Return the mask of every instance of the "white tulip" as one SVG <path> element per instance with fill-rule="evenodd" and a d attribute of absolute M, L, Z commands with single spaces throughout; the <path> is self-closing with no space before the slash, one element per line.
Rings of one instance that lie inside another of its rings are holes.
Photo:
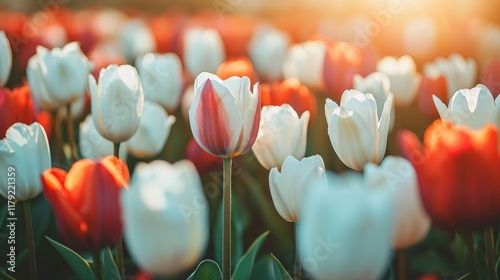
<path fill-rule="evenodd" d="M 167 141 L 171 127 L 175 122 L 175 116 L 169 116 L 163 107 L 154 102 L 146 101 L 144 104 L 143 112 L 138 129 L 132 137 L 126 142 L 127 150 L 130 154 L 140 158 L 151 157 L 156 155 L 161 152 Z"/>
<path fill-rule="evenodd" d="M 198 76 L 201 72 L 208 72 L 215 73 L 217 70 L 220 64 L 222 64 L 225 58 L 225 48 L 222 39 L 219 34 L 215 29 L 193 28 L 187 30 L 184 36 L 184 59 L 185 67 L 191 76 L 194 77 Z"/>
<path fill-rule="evenodd" d="M 336 173 L 332 171 L 328 170 L 326 171 L 328 184 L 329 188 L 341 188 L 353 190 L 357 189 L 362 190 L 364 189 L 364 182 L 363 173 L 349 169 L 340 173 Z"/>
<path fill-rule="evenodd" d="M 477 86 L 471 89 L 462 89 L 456 92 L 451 99 L 448 108 L 437 96 L 433 96 L 434 103 L 442 120 L 450 121 L 457 125 L 464 125 L 471 129 L 480 129 L 490 122 L 498 126 L 500 119 L 500 100 L 497 96 L 497 101 L 494 101 L 493 96 L 487 87 L 479 83 Z"/>
<path fill-rule="evenodd" d="M 134 20 L 129 20 L 123 27 L 120 34 L 120 40 L 122 52 L 128 62 L 132 63 L 137 57 L 156 51 L 156 45 L 154 37 L 145 21 L 138 19 Z"/>
<path fill-rule="evenodd" d="M 396 105 L 405 106 L 409 105 L 415 99 L 420 82 L 420 74 L 416 71 L 416 67 L 415 63 L 411 57 L 407 55 L 405 55 L 398 58 L 387 56 L 380 60 L 377 65 L 377 71 L 384 73 L 389 78 L 391 90 L 394 95 L 394 100 Z"/>
<path fill-rule="evenodd" d="M 40 194 L 42 190 L 40 177 L 43 172 L 51 167 L 51 158 L 49 145 L 46 134 L 43 128 L 38 122 L 29 125 L 18 123 L 13 124 L 6 132 L 6 137 L 0 143 L 0 166 L 3 172 L 0 172 L 0 194 L 7 199 L 9 194 L 13 194 L 16 200 L 21 201 L 29 200 Z"/>
<path fill-rule="evenodd" d="M 431 221 L 422 204 L 418 187 L 416 172 L 410 162 L 403 158 L 389 156 L 378 166 L 372 163 L 368 163 L 365 167 L 364 183 L 367 188 L 385 190 L 394 195 L 395 219 L 395 223 L 393 237 L 393 246 L 397 249 L 404 249 L 414 245 L 425 237 L 430 229 Z"/>
<path fill-rule="evenodd" d="M 203 192 L 200 178 L 193 164 L 189 161 L 185 160 L 172 164 L 162 161 L 155 161 L 149 164 L 140 163 L 135 170 L 128 190 L 123 190 L 121 199 L 125 241 L 133 260 L 140 268 L 149 273 L 157 275 L 173 275 L 194 265 L 203 254 L 207 244 L 209 235 L 209 208 Z"/>
<path fill-rule="evenodd" d="M 332 146 L 342 162 L 352 169 L 361 170 L 367 162 L 379 163 L 382 159 L 385 153 L 390 120 L 390 113 L 392 105 L 392 95 L 390 95 L 384 104 L 384 108 L 380 118 L 377 113 L 377 104 L 372 94 L 364 94 L 355 90 L 346 90 L 342 95 L 340 106 L 330 99 L 326 99 L 325 109 L 325 113 L 328 126 L 328 132 Z"/>
<path fill-rule="evenodd" d="M 292 156 L 288 156 L 284 162 L 280 172 L 276 167 L 272 168 L 269 175 L 269 183 L 271 195 L 276 209 L 282 218 L 289 222 L 299 222 L 299 207 L 301 202 L 309 188 L 313 187 L 318 188 L 327 188 L 327 179 L 323 159 L 318 155 L 307 157 L 299 161 Z"/>
<path fill-rule="evenodd" d="M 4 31 L 0 31 L 0 87 L 3 87 L 7 82 L 10 75 L 12 64 L 12 52 L 9 41 Z"/>
<path fill-rule="evenodd" d="M 80 123 L 79 136 L 79 146 L 81 154 L 84 158 L 88 158 L 94 160 L 99 160 L 114 154 L 114 150 L 113 143 L 105 138 L 96 130 L 93 119 L 92 115 L 88 115 L 84 121 Z M 126 160 L 127 156 L 126 149 L 126 145 L 121 145 L 119 151 L 120 159 Z"/>
<path fill-rule="evenodd" d="M 299 117 L 295 110 L 288 104 L 284 104 L 280 106 L 262 106 L 259 130 L 255 143 L 252 147 L 252 151 L 261 165 L 268 170 L 274 167 L 280 168 L 286 158 L 290 155 L 300 160 L 304 157 L 306 149 L 307 137 L 307 128 L 310 116 L 309 111 L 306 111 Z"/>
<path fill-rule="evenodd" d="M 285 79 L 296 78 L 304 85 L 316 89 L 321 89 L 323 86 L 323 67 L 326 51 L 326 47 L 325 43 L 318 41 L 308 41 L 303 43 L 294 45 L 287 52 L 283 66 L 283 74 Z"/>
<path fill-rule="evenodd" d="M 179 57 L 175 53 L 170 53 L 162 55 L 158 54 L 149 53 L 144 56 L 136 60 L 136 64 L 143 88 L 145 99 L 158 103 L 171 112 L 175 111 L 179 105 L 180 97 L 183 84 L 182 67 Z"/>
<path fill-rule="evenodd" d="M 89 74 L 89 87 L 91 95 L 91 109 L 95 127 L 103 137 L 114 143 L 124 142 L 129 139 L 136 131 L 139 125 L 143 109 L 144 99 L 143 91 L 139 77 L 135 68 L 129 65 L 125 65 L 119 66 L 115 65 L 111 65 L 106 68 L 101 69 L 99 77 L 99 84 L 97 84 L 95 78 Z"/>
<path fill-rule="evenodd" d="M 279 81 L 282 77 L 282 67 L 287 49 L 290 43 L 289 36 L 285 33 L 271 27 L 264 27 L 257 30 L 250 43 L 249 48 L 249 56 L 259 76 L 269 81 Z"/>

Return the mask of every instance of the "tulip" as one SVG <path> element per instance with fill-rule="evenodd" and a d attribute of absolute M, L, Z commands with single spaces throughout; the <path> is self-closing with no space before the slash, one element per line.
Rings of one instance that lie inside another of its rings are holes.
<path fill-rule="evenodd" d="M 26 201 L 35 197 L 41 193 L 42 189 L 40 181 L 40 174 L 51 167 L 51 161 L 49 145 L 46 134 L 43 128 L 40 124 L 36 122 L 30 125 L 19 123 L 15 123 L 7 130 L 5 138 L 0 143 L 0 165 L 3 171 L 0 175 L 0 194 L 7 199 L 10 191 L 14 190 L 15 194 L 16 201 Z M 15 188 L 12 188 L 13 185 L 8 183 L 15 177 Z M 7 174 L 14 173 L 14 177 Z"/>
<path fill-rule="evenodd" d="M 372 94 L 364 94 L 355 90 L 346 90 L 343 94 L 341 99 L 340 106 L 330 99 L 326 99 L 325 109 L 325 113 L 328 125 L 328 132 L 332 146 L 343 163 L 355 170 L 362 170 L 364 165 L 369 162 L 378 163 L 381 161 L 385 153 L 390 120 L 390 112 L 392 105 L 392 95 L 390 95 L 384 104 L 384 109 L 379 119 L 377 112 L 377 103 Z"/>
<path fill-rule="evenodd" d="M 120 37 L 121 49 L 124 55 L 128 62 L 132 62 L 138 57 L 145 55 L 145 54 L 155 52 L 156 48 L 154 37 L 147 24 L 143 20 L 137 19 L 129 20 L 122 28 L 120 33 Z"/>
<path fill-rule="evenodd" d="M 442 120 L 451 122 L 457 125 L 464 125 L 471 129 L 479 129 L 490 123 L 496 124 L 500 122 L 500 101 L 494 101 L 491 93 L 488 88 L 481 84 L 471 89 L 463 89 L 456 92 L 451 99 L 448 108 L 446 106 L 438 97 L 433 96 L 434 103 Z"/>
<path fill-rule="evenodd" d="M 135 134 L 128 140 L 126 144 L 128 152 L 136 157 L 140 158 L 151 157 L 156 155 L 161 152 L 167 141 L 170 131 L 171 126 L 175 123 L 175 116 L 168 116 L 167 112 L 157 103 L 146 101 L 144 104 L 143 114 L 141 118 L 139 126 Z"/>
<path fill-rule="evenodd" d="M 119 143 L 128 140 L 137 130 L 143 110 L 144 98 L 142 87 L 138 74 L 135 68 L 129 65 L 118 66 L 116 65 L 111 65 L 106 68 L 101 70 L 99 77 L 99 84 L 97 84 L 95 78 L 89 74 L 89 88 L 91 95 L 91 109 L 95 127 L 104 138 L 114 143 Z"/>
<path fill-rule="evenodd" d="M 148 53 L 143 57 L 137 59 L 136 64 L 141 79 L 141 83 L 143 87 L 144 95 L 145 99 L 151 101 L 158 103 L 171 112 L 175 111 L 179 105 L 183 79 L 182 76 L 182 66 L 179 57 L 173 53 L 169 53 L 164 55 Z"/>
<path fill-rule="evenodd" d="M 455 126 L 450 123 L 437 120 L 425 131 L 423 147 L 418 139 L 412 132 L 406 131 L 401 132 L 399 136 L 399 142 L 402 153 L 414 165 L 418 178 L 420 193 L 424 207 L 435 225 L 448 230 L 474 230 L 483 228 L 497 223 L 500 218 L 500 165 L 500 154 L 498 150 L 498 134 L 495 126 L 487 125 L 479 130 L 470 130 L 464 126 Z"/>
<path fill-rule="evenodd" d="M 249 55 L 258 74 L 266 81 L 279 81 L 282 77 L 282 67 L 287 49 L 290 43 L 290 39 L 287 34 L 271 27 L 264 27 L 257 30 L 250 43 L 249 50 Z"/>
<path fill-rule="evenodd" d="M 387 192 L 379 191 L 353 191 L 345 189 L 329 188 L 322 188 L 312 185 L 300 208 L 300 222 L 298 226 L 297 244 L 300 254 L 303 268 L 316 279 L 377 279 L 381 277 L 389 262 L 391 254 L 391 245 L 395 211 L 391 196 Z"/>
<path fill-rule="evenodd" d="M 237 77 L 233 77 L 223 81 L 214 74 L 206 73 L 201 73 L 196 79 L 194 83 L 195 95 L 194 100 L 189 111 L 189 119 L 192 132 L 195 139 L 202 148 L 209 153 L 223 158 L 232 157 L 245 153 L 251 148 L 255 141 L 258 132 L 261 108 L 260 103 L 260 88 L 258 82 L 254 85 L 252 93 L 250 90 L 250 80 L 246 77 L 241 78 Z"/>
<path fill-rule="evenodd" d="M 384 74 L 380 72 L 373 72 L 364 78 L 356 73 L 353 77 L 353 89 L 363 92 L 372 94 L 377 104 L 377 113 L 380 117 L 383 112 L 384 105 L 386 101 L 392 93 L 391 90 L 391 86 L 389 78 Z M 391 117 L 389 130 L 393 130 L 395 119 L 395 106 L 391 106 Z"/>
<path fill-rule="evenodd" d="M 286 79 L 291 78 L 296 78 L 304 85 L 313 89 L 319 89 L 323 88 L 323 64 L 325 59 L 326 49 L 326 43 L 319 41 L 308 41 L 303 43 L 292 46 L 287 52 L 283 65 L 283 74 Z"/>
<path fill-rule="evenodd" d="M 250 79 L 251 84 L 258 82 L 257 76 L 254 71 L 253 66 L 251 62 L 248 58 L 244 57 L 239 57 L 232 59 L 226 61 L 219 66 L 217 70 L 216 75 L 223 80 L 227 79 L 233 76 L 241 77 L 246 76 Z"/>
<path fill-rule="evenodd" d="M 186 121 L 189 121 L 189 111 L 193 103 L 195 96 L 194 87 L 192 86 L 188 86 L 184 91 L 182 95 L 181 106 L 182 115 Z"/>
<path fill-rule="evenodd" d="M 313 187 L 318 188 L 327 188 L 327 179 L 325 171 L 325 166 L 323 160 L 319 155 L 309 157 L 299 160 L 289 155 L 284 162 L 280 172 L 277 167 L 272 168 L 269 174 L 269 183 L 271 195 L 276 209 L 282 218 L 289 222 L 300 222 L 298 217 L 301 201 L 309 189 Z"/>
<path fill-rule="evenodd" d="M 185 153 L 185 158 L 191 161 L 195 166 L 199 174 L 202 175 L 206 174 L 210 171 L 216 169 L 220 169 L 222 166 L 222 160 L 221 158 L 208 153 L 203 150 L 199 145 L 193 137 L 188 143 Z"/>
<path fill-rule="evenodd" d="M 446 81 L 445 77 L 441 75 L 435 78 L 424 75 L 423 74 L 417 94 L 420 112 L 424 115 L 432 119 L 439 118 L 439 114 L 433 101 L 433 95 L 442 100 L 446 100 L 448 97 L 448 93 Z"/>
<path fill-rule="evenodd" d="M 4 86 L 7 82 L 9 78 L 12 65 L 12 52 L 9 41 L 4 31 L 0 31 L 0 88 Z"/>
<path fill-rule="evenodd" d="M 193 28 L 186 31 L 184 35 L 184 61 L 186 69 L 193 78 L 205 71 L 208 72 L 215 73 L 220 64 L 224 61 L 224 45 L 218 31 L 211 29 Z"/>
<path fill-rule="evenodd" d="M 304 112 L 300 117 L 291 106 L 287 104 L 279 106 L 264 106 L 262 109 L 258 135 L 252 148 L 254 154 L 261 165 L 268 170 L 274 167 L 280 168 L 287 157 L 291 155 L 297 159 L 301 159 L 305 156 L 307 137 L 307 128 L 310 115 L 308 111 Z"/>
<path fill-rule="evenodd" d="M 394 197 L 395 223 L 393 237 L 393 246 L 398 249 L 404 249 L 412 246 L 423 239 L 427 234 L 430 228 L 430 219 L 424 209 L 420 197 L 417 181 L 416 173 L 410 162 L 403 158 L 398 158 L 390 156 L 385 159 L 379 167 L 369 162 L 365 168 L 365 174 L 364 176 L 365 184 L 368 188 L 385 190 L 392 193 Z"/>
<path fill-rule="evenodd" d="M 129 180 L 128 170 L 126 164 L 115 157 L 111 156 L 97 162 L 86 159 L 76 161 L 68 172 L 58 168 L 53 168 L 46 171 L 41 175 L 44 195 L 51 205 L 55 215 L 57 225 L 60 233 L 65 242 L 73 249 L 93 252 L 97 252 L 101 249 L 113 245 L 122 235 L 122 222 L 120 217 L 121 207 L 119 198 L 121 190 L 126 187 Z"/>
<path fill-rule="evenodd" d="M 492 93 L 494 97 L 497 97 L 500 93 L 500 59 L 495 59 L 497 60 L 493 60 L 489 61 L 487 65 L 483 71 L 481 76 L 480 79 L 481 84 L 484 84 Z"/>
<path fill-rule="evenodd" d="M 113 143 L 102 136 L 96 129 L 94 124 L 92 115 L 88 115 L 83 122 L 80 123 L 79 136 L 79 149 L 82 156 L 89 159 L 95 160 L 99 160 L 113 154 Z M 119 152 L 120 158 L 125 160 L 127 156 L 126 146 L 121 144 Z"/>
<path fill-rule="evenodd" d="M 72 102 L 83 96 L 87 87 L 87 77 L 91 67 L 88 60 L 81 51 L 78 43 L 74 42 L 64 46 L 64 48 L 56 48 L 49 50 L 41 46 L 37 46 L 37 54 L 30 59 L 28 67 L 28 81 L 32 89 L 34 89 L 33 93 L 35 98 L 41 106 L 50 109 L 54 109 Z"/>
<path fill-rule="evenodd" d="M 306 111 L 309 111 L 311 116 L 311 121 L 315 120 L 317 108 L 316 99 L 313 92 L 309 90 L 306 86 L 302 85 L 298 79 L 293 78 L 270 84 L 261 84 L 262 100 L 262 105 L 265 106 L 273 105 L 278 106 L 287 103 L 300 115 Z"/>
<path fill-rule="evenodd" d="M 420 81 L 420 76 L 416 71 L 416 67 L 415 63 L 411 57 L 407 55 L 405 55 L 398 58 L 387 56 L 378 62 L 377 67 L 377 71 L 386 74 L 390 81 L 391 86 L 391 90 L 394 95 L 395 105 L 406 106 L 414 101 Z"/>
<path fill-rule="evenodd" d="M 173 275 L 196 264 L 198 259 L 202 256 L 208 242 L 209 230 L 209 211 L 207 202 L 203 193 L 201 180 L 193 164 L 186 160 L 172 164 L 162 161 L 155 161 L 149 164 L 140 163 L 135 170 L 129 189 L 122 192 L 121 199 L 123 207 L 122 219 L 124 223 L 124 235 L 126 243 L 132 258 L 140 268 L 149 273 L 159 275 Z"/>

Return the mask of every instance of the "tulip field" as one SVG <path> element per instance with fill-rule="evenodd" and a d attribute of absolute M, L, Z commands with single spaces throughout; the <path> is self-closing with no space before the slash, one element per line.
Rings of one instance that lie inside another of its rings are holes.
<path fill-rule="evenodd" d="M 0 279 L 165 280 L 304 280 L 308 279 L 375 280 L 500 279 L 500 37 L 499 4 L 494 1 L 368 0 L 259 1 L 229 0 L 199 1 L 103 1 L 39 1 L 35 4 L 13 0 L 0 3 Z"/>

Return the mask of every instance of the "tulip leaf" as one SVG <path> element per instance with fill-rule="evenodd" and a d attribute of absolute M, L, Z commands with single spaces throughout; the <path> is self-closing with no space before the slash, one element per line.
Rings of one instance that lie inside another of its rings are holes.
<path fill-rule="evenodd" d="M 219 266 L 215 261 L 208 259 L 207 260 L 203 260 L 197 267 L 195 271 L 186 279 L 188 280 L 222 280 L 222 274 L 220 270 Z"/>
<path fill-rule="evenodd" d="M 3 226 L 6 220 L 7 216 L 8 204 L 6 204 L 1 208 L 0 213 L 0 226 Z"/>
<path fill-rule="evenodd" d="M 49 242 L 61 255 L 74 272 L 79 278 L 84 280 L 91 279 L 96 279 L 90 267 L 89 263 L 80 256 L 75 252 L 67 247 L 57 242 L 46 236 L 46 238 Z"/>
<path fill-rule="evenodd" d="M 470 273 L 466 273 L 466 274 L 457 279 L 458 280 L 464 280 L 469 278 L 470 277 Z"/>
<path fill-rule="evenodd" d="M 484 253 L 476 244 L 474 247 L 475 263 L 479 279 L 485 279 L 483 280 L 489 279 L 488 276 L 488 269 L 487 264 L 486 257 Z"/>
<path fill-rule="evenodd" d="M 271 254 L 273 261 L 274 279 L 279 280 L 292 280 L 292 278 L 286 270 L 278 259 L 272 254 Z"/>
<path fill-rule="evenodd" d="M 102 250 L 101 251 L 101 257 L 103 262 L 104 278 L 105 279 L 116 280 L 120 280 L 120 274 L 116 264 L 113 258 L 112 253 L 109 247 L 107 247 Z"/>
<path fill-rule="evenodd" d="M 3 269 L 3 268 L 0 267 L 0 273 L 1 279 L 10 280 L 14 280 L 16 279 L 6 273 Z"/>
<path fill-rule="evenodd" d="M 498 258 L 498 259 L 495 266 L 496 276 L 497 279 L 500 279 L 500 258 Z"/>
<path fill-rule="evenodd" d="M 262 245 L 269 233 L 269 231 L 267 231 L 262 234 L 254 241 L 246 252 L 238 262 L 234 270 L 232 278 L 235 280 L 248 280 L 251 274 L 252 270 L 255 260 L 257 254 L 262 246 Z"/>

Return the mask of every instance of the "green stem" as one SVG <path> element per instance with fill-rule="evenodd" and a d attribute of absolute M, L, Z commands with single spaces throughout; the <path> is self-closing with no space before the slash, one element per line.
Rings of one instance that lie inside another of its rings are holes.
<path fill-rule="evenodd" d="M 30 279 L 32 280 L 37 279 L 36 257 L 35 252 L 35 248 L 33 230 L 30 205 L 30 200 L 27 200 L 22 202 L 23 207 L 25 216 L 26 231 L 27 243 L 29 255 L 29 267 Z"/>
<path fill-rule="evenodd" d="M 475 248 L 474 244 L 473 233 L 471 232 L 467 232 L 463 234 L 468 250 L 468 259 L 469 265 L 471 270 L 469 279 L 477 279 L 477 274 L 475 262 L 474 253 Z"/>
<path fill-rule="evenodd" d="M 125 279 L 124 261 L 123 254 L 124 249 L 123 248 L 123 241 L 121 236 L 116 243 L 115 247 L 116 253 L 117 263 L 117 267 L 119 271 L 121 278 L 119 279 Z"/>
<path fill-rule="evenodd" d="M 485 247 L 486 253 L 487 264 L 489 275 L 489 279 L 494 279 L 496 278 L 495 265 L 496 265 L 495 260 L 494 249 L 495 251 L 494 238 L 494 232 L 492 227 L 490 226 L 484 230 Z"/>
<path fill-rule="evenodd" d="M 299 245 L 298 242 L 297 242 L 295 250 L 295 275 L 294 279 L 297 280 L 301 280 L 301 266 Z M 295 227 L 295 231 L 297 228 L 298 227 Z"/>
<path fill-rule="evenodd" d="M 232 158 L 224 158 L 223 161 L 223 227 L 222 242 L 223 246 L 222 251 L 222 262 L 223 280 L 227 280 L 231 279 L 231 180 L 232 162 Z"/>
<path fill-rule="evenodd" d="M 94 270 L 95 277 L 97 280 L 101 280 L 103 279 L 103 275 L 102 264 L 101 255 L 100 251 L 99 251 L 92 253 Z"/>
<path fill-rule="evenodd" d="M 119 154 L 120 144 L 122 143 L 114 143 L 114 156 L 118 158 L 119 158 Z"/>
<path fill-rule="evenodd" d="M 396 266 L 397 275 L 397 279 L 400 280 L 405 280 L 407 279 L 406 264 L 406 258 L 404 250 L 397 250 L 396 253 L 396 260 L 397 268 Z"/>
<path fill-rule="evenodd" d="M 73 124 L 71 112 L 71 103 L 68 103 L 66 107 L 67 109 L 67 122 L 68 140 L 70 148 L 70 159 L 71 163 L 75 162 L 76 160 L 75 153 L 76 155 L 76 146 L 74 138 Z"/>
<path fill-rule="evenodd" d="M 63 155 L 62 148 L 62 140 L 61 129 L 60 124 L 61 126 L 57 112 L 57 110 L 51 112 L 52 119 L 53 139 L 54 144 L 53 145 L 54 151 L 56 155 L 56 158 L 59 164 L 63 164 L 62 155 Z"/>

